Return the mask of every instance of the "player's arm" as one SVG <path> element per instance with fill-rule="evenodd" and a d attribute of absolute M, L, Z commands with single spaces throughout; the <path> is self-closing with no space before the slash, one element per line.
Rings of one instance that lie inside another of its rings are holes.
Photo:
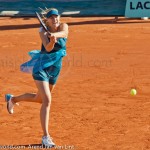
<path fill-rule="evenodd" d="M 42 28 L 40 28 L 39 35 L 40 33 L 40 37 L 42 41 L 42 43 L 44 46 L 47 52 L 49 52 L 53 49 L 56 42 L 56 37 L 54 36 L 50 36 L 50 43 L 47 36 L 47 32 L 44 32 L 46 31 Z"/>
<path fill-rule="evenodd" d="M 60 26 L 60 31 L 59 32 L 51 33 L 51 36 L 55 36 L 57 38 L 67 38 L 68 36 L 68 25 L 66 23 L 62 23 Z M 50 36 L 49 35 L 49 37 L 50 37 Z"/>

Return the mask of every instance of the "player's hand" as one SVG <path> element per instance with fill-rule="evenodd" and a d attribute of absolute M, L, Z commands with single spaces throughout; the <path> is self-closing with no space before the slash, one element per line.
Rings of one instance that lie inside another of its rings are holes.
<path fill-rule="evenodd" d="M 51 37 L 51 33 L 49 32 L 44 32 L 44 36 L 45 34 L 49 39 Z"/>
<path fill-rule="evenodd" d="M 51 41 L 54 45 L 57 41 L 57 38 L 54 36 L 50 36 L 50 43 Z"/>
<path fill-rule="evenodd" d="M 50 38 L 55 35 L 52 33 L 48 34 L 47 33 L 48 38 Z"/>

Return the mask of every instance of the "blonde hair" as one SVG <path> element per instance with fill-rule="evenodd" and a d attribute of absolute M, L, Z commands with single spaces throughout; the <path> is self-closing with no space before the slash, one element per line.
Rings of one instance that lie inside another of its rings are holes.
<path fill-rule="evenodd" d="M 41 11 L 42 12 L 40 12 L 43 18 L 44 16 L 46 19 L 46 15 L 49 11 L 54 10 L 59 11 L 55 8 L 49 8 L 41 9 L 40 7 Z"/>
<path fill-rule="evenodd" d="M 46 26 L 49 27 L 48 23 L 47 22 L 47 17 L 46 16 L 49 11 L 54 10 L 59 11 L 55 8 L 46 8 L 45 6 L 45 9 L 43 9 L 39 7 L 39 9 L 42 11 L 40 13 L 42 17 L 42 19 Z"/>

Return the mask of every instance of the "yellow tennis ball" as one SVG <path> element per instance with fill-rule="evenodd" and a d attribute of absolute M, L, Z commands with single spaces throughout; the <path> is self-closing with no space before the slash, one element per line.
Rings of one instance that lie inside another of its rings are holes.
<path fill-rule="evenodd" d="M 131 89 L 130 94 L 133 96 L 135 96 L 137 93 L 136 89 Z"/>

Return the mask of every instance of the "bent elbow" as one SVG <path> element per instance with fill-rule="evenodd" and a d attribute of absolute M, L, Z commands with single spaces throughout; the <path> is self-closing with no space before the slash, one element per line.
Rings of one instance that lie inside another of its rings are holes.
<path fill-rule="evenodd" d="M 66 37 L 64 38 L 68 37 L 68 31 L 65 31 L 63 35 L 63 37 Z"/>

